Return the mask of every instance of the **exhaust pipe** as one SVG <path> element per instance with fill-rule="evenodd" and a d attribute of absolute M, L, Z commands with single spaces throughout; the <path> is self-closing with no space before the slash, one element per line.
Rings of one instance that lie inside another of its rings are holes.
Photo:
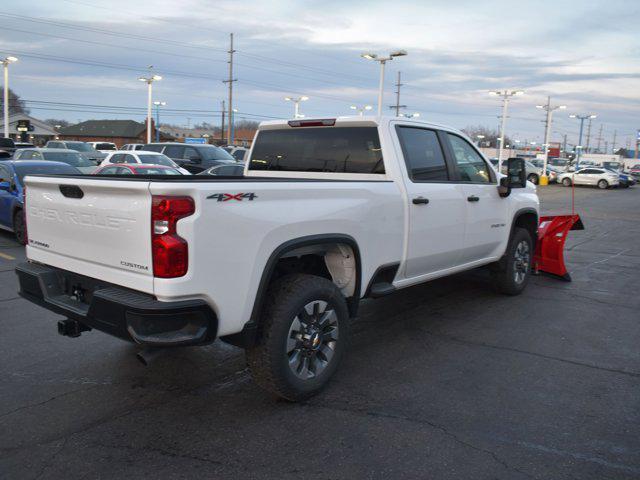
<path fill-rule="evenodd" d="M 136 358 L 145 366 L 147 366 L 157 358 L 166 352 L 167 348 L 144 348 L 136 353 Z"/>

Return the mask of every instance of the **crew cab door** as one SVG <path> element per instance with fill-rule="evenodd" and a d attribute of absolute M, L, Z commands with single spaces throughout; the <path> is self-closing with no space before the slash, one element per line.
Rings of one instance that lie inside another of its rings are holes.
<path fill-rule="evenodd" d="M 397 125 L 396 130 L 406 166 L 406 177 L 405 182 L 408 199 L 408 227 L 407 252 L 404 276 L 408 279 L 441 271 L 458 265 L 463 247 L 464 229 L 465 203 L 462 186 L 451 181 L 451 171 L 446 161 L 442 143 L 444 139 L 442 133 L 435 130 L 420 127 Z"/>
<path fill-rule="evenodd" d="M 448 152 L 455 171 L 455 178 L 462 188 L 466 208 L 464 245 L 461 257 L 461 263 L 465 264 L 496 256 L 503 250 L 509 235 L 507 216 L 507 201 L 499 196 L 497 186 L 497 177 L 494 171 L 477 150 L 466 139 L 453 133 L 446 133 Z"/>

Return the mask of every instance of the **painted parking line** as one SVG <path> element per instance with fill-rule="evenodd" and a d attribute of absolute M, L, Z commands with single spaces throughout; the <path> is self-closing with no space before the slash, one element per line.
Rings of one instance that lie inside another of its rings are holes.
<path fill-rule="evenodd" d="M 15 260 L 15 257 L 12 256 L 4 253 L 0 252 L 0 258 L 3 258 L 9 260 Z"/>

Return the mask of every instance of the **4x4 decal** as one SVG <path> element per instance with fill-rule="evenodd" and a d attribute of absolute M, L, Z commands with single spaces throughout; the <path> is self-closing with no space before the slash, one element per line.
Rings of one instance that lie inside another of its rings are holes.
<path fill-rule="evenodd" d="M 219 202 L 224 202 L 233 200 L 238 201 L 243 201 L 243 199 L 247 199 L 249 201 L 253 201 L 258 196 L 253 193 L 239 193 L 235 194 L 227 193 L 218 193 L 210 195 L 206 199 L 215 199 Z"/>

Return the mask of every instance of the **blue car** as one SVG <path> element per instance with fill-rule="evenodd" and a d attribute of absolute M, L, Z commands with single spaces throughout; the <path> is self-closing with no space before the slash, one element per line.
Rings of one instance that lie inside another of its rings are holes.
<path fill-rule="evenodd" d="M 26 232 L 24 214 L 24 187 L 23 180 L 26 175 L 37 174 L 51 174 L 78 175 L 82 173 L 74 167 L 62 162 L 17 160 L 19 161 L 0 161 L 0 229 L 8 230 L 13 232 L 18 242 L 22 244 L 26 244 Z"/>

